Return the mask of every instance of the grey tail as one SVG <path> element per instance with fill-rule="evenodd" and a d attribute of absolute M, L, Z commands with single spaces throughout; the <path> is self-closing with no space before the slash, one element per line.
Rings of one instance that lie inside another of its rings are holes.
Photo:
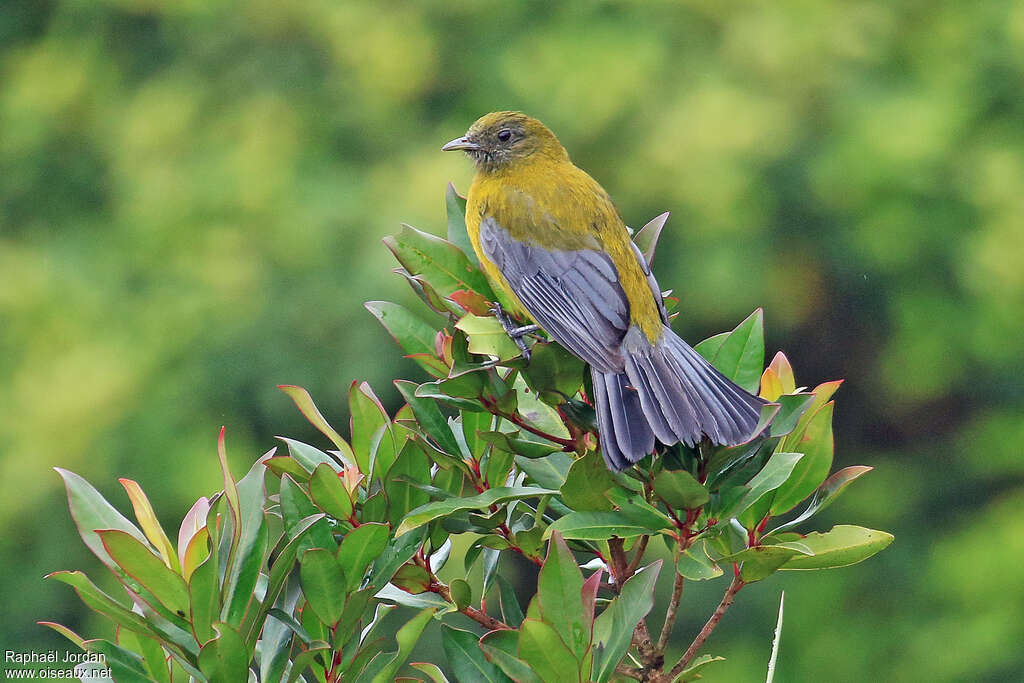
<path fill-rule="evenodd" d="M 653 345 L 635 325 L 626 334 L 622 344 L 625 374 L 604 374 L 592 369 L 602 452 L 609 467 L 618 470 L 625 469 L 652 451 L 655 437 L 664 444 L 683 443 L 692 447 L 704 437 L 719 445 L 735 445 L 751 439 L 765 401 L 749 393 L 724 376 L 665 325 L 661 339 Z"/>

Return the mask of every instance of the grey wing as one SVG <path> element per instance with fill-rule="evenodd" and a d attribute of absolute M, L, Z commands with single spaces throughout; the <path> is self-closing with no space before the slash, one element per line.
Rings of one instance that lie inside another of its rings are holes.
<path fill-rule="evenodd" d="M 624 364 L 620 346 L 623 338 L 630 325 L 629 302 L 618 281 L 618 273 L 609 256 L 600 251 L 590 249 L 570 250 L 551 250 L 516 240 L 492 218 L 484 218 L 481 223 L 480 241 L 483 254 L 495 264 L 531 316 L 556 341 L 601 372 L 622 372 Z"/>

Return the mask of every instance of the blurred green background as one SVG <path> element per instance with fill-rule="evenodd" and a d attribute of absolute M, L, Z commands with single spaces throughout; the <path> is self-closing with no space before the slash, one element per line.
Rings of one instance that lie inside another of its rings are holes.
<path fill-rule="evenodd" d="M 727 656 L 708 681 L 762 680 L 780 588 L 787 589 L 786 623 L 777 681 L 1019 681 L 1024 664 L 1024 327 L 1024 5 L 1019 2 L 839 2 L 533 3 L 162 0 L 9 0 L 0 14 L 0 576 L 0 648 L 22 650 L 66 647 L 34 620 L 53 618 L 89 635 L 95 626 L 67 587 L 40 581 L 49 570 L 99 567 L 74 534 L 53 465 L 74 469 L 127 511 L 118 476 L 139 480 L 172 529 L 196 497 L 220 488 L 214 452 L 217 427 L 227 425 L 232 464 L 239 475 L 282 434 L 320 442 L 275 384 L 307 386 L 334 424 L 345 424 L 348 382 L 366 378 L 395 410 L 394 377 L 423 379 L 361 305 L 367 298 L 414 302 L 379 239 L 405 222 L 440 233 L 445 182 L 468 189 L 471 164 L 438 148 L 490 109 L 523 109 L 552 126 L 577 162 L 608 188 L 630 226 L 672 211 L 655 267 L 661 282 L 681 297 L 676 329 L 692 340 L 730 328 L 758 305 L 766 308 L 768 345 L 788 352 L 802 385 L 844 376 L 838 399 L 836 466 L 875 465 L 825 517 L 893 531 L 896 544 L 862 565 L 832 572 L 784 575 L 744 591 L 706 650 Z M 676 642 L 684 647 L 719 599 L 721 587 L 688 586 Z"/>

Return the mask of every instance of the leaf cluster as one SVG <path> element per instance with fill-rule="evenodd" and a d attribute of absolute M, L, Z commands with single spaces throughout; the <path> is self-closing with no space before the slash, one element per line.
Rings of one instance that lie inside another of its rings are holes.
<path fill-rule="evenodd" d="M 225 488 L 192 506 L 172 545 L 138 484 L 123 480 L 138 524 L 126 519 L 80 476 L 61 470 L 79 535 L 125 589 L 120 597 L 103 592 L 81 572 L 57 572 L 50 577 L 71 585 L 85 604 L 117 626 L 115 639 L 85 639 L 63 626 L 48 624 L 85 649 L 104 653 L 115 681 L 381 682 L 395 679 L 427 625 L 443 619 L 442 642 L 448 671 L 459 681 L 611 681 L 622 677 L 654 681 L 691 680 L 718 658 L 695 654 L 739 589 L 782 571 L 840 567 L 864 560 L 892 542 L 888 533 L 843 524 L 821 534 L 804 526 L 870 467 L 848 467 L 832 474 L 834 396 L 840 381 L 798 388 L 792 367 L 781 351 L 764 367 L 763 315 L 759 309 L 734 328 L 695 346 L 723 374 L 771 402 L 763 409 L 761 437 L 735 447 L 662 447 L 625 473 L 604 468 L 584 364 L 538 333 L 528 362 L 489 311 L 501 296 L 492 290 L 467 244 L 462 199 L 449 187 L 447 240 L 409 227 L 384 241 L 401 265 L 397 271 L 435 315 L 429 320 L 394 302 L 369 302 L 366 307 L 431 378 L 427 382 L 395 381 L 405 403 L 391 416 L 368 384 L 354 382 L 348 394 L 351 419 L 347 441 L 322 415 L 305 389 L 280 387 L 326 439 L 326 449 L 286 438 L 237 481 L 228 472 L 223 430 L 218 445 Z M 684 580 L 710 581 L 727 573 L 731 581 L 719 609 L 685 654 L 673 663 L 665 658 Z M 524 607 L 498 569 L 501 556 L 515 553 L 540 567 L 535 593 Z M 647 625 L 656 580 L 670 576 L 675 590 L 657 641 Z M 651 258 L 666 217 L 661 215 L 636 235 L 641 252 Z M 433 682 L 448 680 L 438 663 L 413 663 L 415 670 Z M 398 608 L 403 621 L 393 639 L 380 635 L 383 619 Z M 469 540 L 460 568 L 449 562 L 454 535 Z M 645 559 L 649 547 L 665 543 L 672 562 Z M 457 612 L 483 633 L 453 626 Z M 481 563 L 482 585 L 471 581 L 470 572 Z"/>

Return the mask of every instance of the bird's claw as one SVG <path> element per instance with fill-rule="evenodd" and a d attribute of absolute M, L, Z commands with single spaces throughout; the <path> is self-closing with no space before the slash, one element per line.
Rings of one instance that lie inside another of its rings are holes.
<path fill-rule="evenodd" d="M 498 320 L 507 334 L 521 352 L 521 354 L 525 360 L 529 361 L 531 356 L 531 352 L 525 341 L 524 337 L 540 329 L 538 325 L 534 324 L 522 326 L 517 326 L 515 321 L 503 308 L 499 303 L 494 303 L 489 310 Z"/>

